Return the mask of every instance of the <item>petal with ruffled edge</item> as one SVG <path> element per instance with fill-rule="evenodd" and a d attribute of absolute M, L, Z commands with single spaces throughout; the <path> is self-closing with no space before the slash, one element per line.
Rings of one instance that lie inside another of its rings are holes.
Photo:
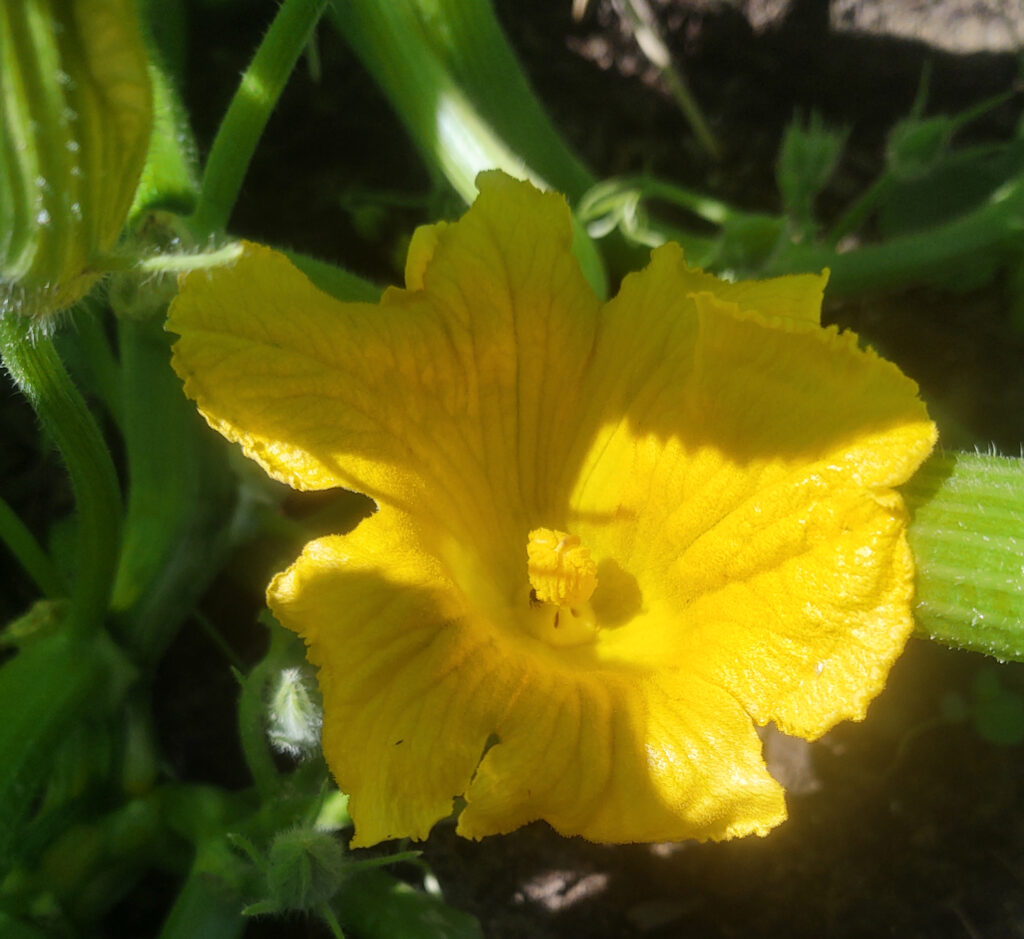
<path fill-rule="evenodd" d="M 291 568 L 275 577 L 268 589 L 268 603 L 282 624 L 304 636 L 310 661 L 319 668 L 318 680 L 324 702 L 323 752 L 341 789 L 351 795 L 350 810 L 356 825 L 355 846 L 397 837 L 425 838 L 434 823 L 452 812 L 453 798 L 464 792 L 478 764 L 504 699 L 510 692 L 485 633 L 471 628 L 458 593 L 435 558 L 421 550 L 419 533 L 409 517 L 386 506 L 347 536 L 333 536 L 311 542 Z"/>
<path fill-rule="evenodd" d="M 572 225 L 565 200 L 499 174 L 481 174 L 481 195 L 460 222 L 420 230 L 406 271 L 411 290 L 389 289 L 379 305 L 341 303 L 319 292 L 279 253 L 251 244 L 231 269 L 186 275 L 169 314 L 168 329 L 179 334 L 172 363 L 208 421 L 276 477 L 299 489 L 343 486 L 395 504 L 426 509 L 456 526 L 466 520 L 476 532 L 512 533 L 527 514 L 543 514 L 554 500 L 551 478 L 563 442 L 576 431 L 582 376 L 592 345 L 599 305 L 571 254 Z"/>
<path fill-rule="evenodd" d="M 720 839 L 766 832 L 786 818 L 782 788 L 766 772 L 760 741 L 746 713 L 724 690 L 698 677 L 662 669 L 658 674 L 629 669 L 567 668 L 535 667 L 495 731 L 500 742 L 487 752 L 466 795 L 467 805 L 459 818 L 458 832 L 470 837 L 507 832 L 540 817 L 565 835 L 580 835 L 594 841 L 620 843 L 663 840 Z"/>
<path fill-rule="evenodd" d="M 630 614 L 599 635 L 596 652 L 603 660 L 656 668 L 658 663 L 679 662 L 736 697 L 757 723 L 777 720 L 784 729 L 813 738 L 845 717 L 861 718 L 910 632 L 911 564 L 902 534 L 905 522 L 899 497 L 887 487 L 904 482 L 930 451 L 936 435 L 911 381 L 870 351 L 858 349 L 855 337 L 782 316 L 765 317 L 706 293 L 680 293 L 687 279 L 677 247 L 655 251 L 650 267 L 626 280 L 618 297 L 607 306 L 594 367 L 617 358 L 623 365 L 572 496 L 571 524 L 598 562 L 609 564 L 633 595 Z M 599 613 L 622 598 L 604 596 L 600 585 L 592 601 Z"/>
<path fill-rule="evenodd" d="M 350 794 L 357 846 L 395 837 L 425 838 L 434 823 L 452 811 L 453 797 L 466 795 L 458 831 L 473 838 L 503 832 L 542 817 L 560 831 L 603 841 L 623 842 L 675 838 L 720 838 L 765 831 L 786 817 L 781 789 L 765 771 L 758 736 L 735 699 L 699 678 L 594 668 L 593 663 L 561 657 L 534 641 L 516 642 L 473 614 L 436 560 L 422 550 L 416 524 L 394 509 L 383 508 L 348 536 L 324 538 L 309 544 L 298 561 L 271 583 L 267 599 L 281 622 L 306 638 L 324 699 L 323 750 L 341 788 Z"/>

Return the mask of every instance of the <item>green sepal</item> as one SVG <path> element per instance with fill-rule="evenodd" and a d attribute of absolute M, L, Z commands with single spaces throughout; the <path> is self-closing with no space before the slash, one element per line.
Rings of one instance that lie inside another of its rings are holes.
<path fill-rule="evenodd" d="M 448 906 L 442 898 L 418 890 L 390 875 L 377 870 L 362 870 L 345 879 L 331 904 L 343 927 L 367 939 L 480 939 L 483 935 L 479 922 L 472 915 Z"/>
<path fill-rule="evenodd" d="M 154 102 L 154 121 L 149 147 L 129 215 L 134 222 L 146 210 L 161 209 L 185 216 L 194 210 L 198 196 L 199 184 L 196 147 L 183 103 L 171 77 L 156 64 L 150 63 L 149 70 Z"/>
<path fill-rule="evenodd" d="M 915 610 L 920 635 L 957 648 L 983 653 L 1004 660 L 1024 661 L 1024 460 L 963 452 L 940 453 L 929 459 L 903 490 L 911 515 L 908 538 L 917 566 L 917 598 Z"/>

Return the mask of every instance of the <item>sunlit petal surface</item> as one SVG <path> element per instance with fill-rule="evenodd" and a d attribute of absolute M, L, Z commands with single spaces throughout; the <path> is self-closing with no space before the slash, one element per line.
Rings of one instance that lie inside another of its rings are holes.
<path fill-rule="evenodd" d="M 911 631 L 912 561 L 905 540 L 906 512 L 896 491 L 932 449 L 935 434 L 913 382 L 847 334 L 818 325 L 824 278 L 807 275 L 733 285 L 686 267 L 678 246 L 665 246 L 603 306 L 589 290 L 570 251 L 572 228 L 565 201 L 494 172 L 480 176 L 481 197 L 460 221 L 419 230 L 410 246 L 405 289 L 389 289 L 379 305 L 341 303 L 316 291 L 282 255 L 252 244 L 233 268 L 186 277 L 171 313 L 176 368 L 206 419 L 277 477 L 298 488 L 347 487 L 370 495 L 380 508 L 351 534 L 317 540 L 269 586 L 269 603 L 282 623 L 304 636 L 324 694 L 324 753 L 350 804 L 358 846 L 396 837 L 421 838 L 463 798 L 458 831 L 479 838 L 543 818 L 561 832 L 609 842 L 725 838 L 767 831 L 786 817 L 782 790 L 766 771 L 756 726 L 771 723 L 810 740 L 843 719 L 862 719 Z"/>

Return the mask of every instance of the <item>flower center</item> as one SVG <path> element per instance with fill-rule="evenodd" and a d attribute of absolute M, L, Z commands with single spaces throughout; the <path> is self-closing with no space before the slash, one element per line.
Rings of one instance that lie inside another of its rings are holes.
<path fill-rule="evenodd" d="M 541 527 L 530 532 L 527 548 L 527 568 L 531 588 L 529 625 L 530 631 L 535 637 L 555 646 L 575 645 L 595 640 L 598 626 L 589 601 L 597 585 L 597 568 L 587 547 L 582 544 L 578 536 Z"/>

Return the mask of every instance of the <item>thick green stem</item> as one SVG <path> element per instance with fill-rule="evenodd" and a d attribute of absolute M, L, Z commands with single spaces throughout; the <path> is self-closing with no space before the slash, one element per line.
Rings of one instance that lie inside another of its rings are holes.
<path fill-rule="evenodd" d="M 15 385 L 29 400 L 48 435 L 57 446 L 68 469 L 76 501 L 77 538 L 70 627 L 73 634 L 83 636 L 93 633 L 99 626 L 106 611 L 117 560 L 121 515 L 121 502 L 117 477 L 110 454 L 94 419 L 82 397 L 71 381 L 49 338 L 41 335 L 31 336 L 29 322 L 15 314 L 0 318 L 0 356 Z"/>
<path fill-rule="evenodd" d="M 242 78 L 241 83 L 220 126 L 205 167 L 197 208 L 190 221 L 194 232 L 204 234 L 225 230 L 255 148 L 295 64 L 323 10 L 326 0 L 285 0 Z"/>
<path fill-rule="evenodd" d="M 476 196 L 475 179 L 479 171 L 497 167 L 519 176 L 530 175 L 526 163 L 494 131 L 464 93 L 431 44 L 411 0 L 380 3 L 375 0 L 333 0 L 328 14 L 391 102 L 429 168 L 440 171 L 462 198 L 471 203 Z M 540 185 L 548 184 L 539 175 L 530 176 Z"/>
<path fill-rule="evenodd" d="M 124 529 L 124 543 L 111 603 L 117 633 L 139 663 L 155 664 L 220 565 L 235 536 L 231 524 L 236 502 L 232 478 L 222 451 L 181 391 L 181 384 L 170 367 L 169 337 L 158 319 L 139 322 L 123 319 L 118 326 L 122 378 L 123 424 L 129 493 Z"/>
<path fill-rule="evenodd" d="M 921 632 L 929 638 L 959 648 L 985 653 L 1001 659 L 1024 660 L 1024 460 L 968 453 L 943 453 L 932 457 L 903 489 L 912 517 L 908 536 L 917 564 L 917 616 Z"/>
<path fill-rule="evenodd" d="M 430 46 L 483 117 L 526 164 L 574 202 L 596 181 L 582 164 L 551 121 L 534 92 L 496 17 L 491 0 L 412 0 L 422 31 Z"/>
<path fill-rule="evenodd" d="M 497 168 L 546 188 L 553 186 L 574 195 L 583 193 L 592 180 L 559 142 L 529 90 L 485 0 L 446 0 L 430 10 L 418 0 L 331 0 L 329 16 L 388 97 L 428 166 L 443 176 L 467 203 L 476 199 L 475 177 L 483 170 Z M 588 281 L 600 297 L 606 294 L 607 283 L 602 261 L 583 227 L 576 223 L 573 246 Z M 476 99 L 487 101 L 490 110 L 504 112 L 510 138 L 503 138 L 479 108 Z M 540 139 L 543 165 L 533 165 L 526 154 Z M 476 42 L 484 44 L 471 54 L 464 46 Z M 518 123 L 520 113 L 525 117 L 521 134 Z M 500 93 L 491 87 L 496 82 L 504 85 Z M 450 63 L 457 65 L 462 74 L 455 74 Z"/>

